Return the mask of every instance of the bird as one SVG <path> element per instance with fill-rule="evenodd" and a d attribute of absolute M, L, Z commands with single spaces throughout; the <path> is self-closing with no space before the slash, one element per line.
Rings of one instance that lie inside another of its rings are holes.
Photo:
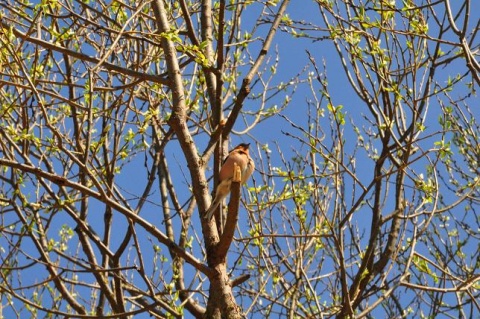
<path fill-rule="evenodd" d="M 206 220 L 211 220 L 212 217 L 215 210 L 223 201 L 230 192 L 231 188 L 231 184 L 234 174 L 234 166 L 235 162 L 241 169 L 241 185 L 246 182 L 253 172 L 255 167 L 252 159 L 249 154 L 249 143 L 241 143 L 232 150 L 229 153 L 222 165 L 219 175 L 219 183 L 216 190 L 215 196 L 212 203 L 204 215 Z"/>

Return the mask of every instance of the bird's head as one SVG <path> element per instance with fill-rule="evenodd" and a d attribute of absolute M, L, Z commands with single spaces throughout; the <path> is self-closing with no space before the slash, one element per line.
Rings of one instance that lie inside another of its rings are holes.
<path fill-rule="evenodd" d="M 235 150 L 240 150 L 248 153 L 250 143 L 242 143 L 240 144 L 233 149 Z"/>

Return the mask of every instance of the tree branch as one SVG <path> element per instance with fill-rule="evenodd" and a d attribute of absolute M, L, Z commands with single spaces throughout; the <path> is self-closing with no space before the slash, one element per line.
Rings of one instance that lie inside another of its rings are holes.
<path fill-rule="evenodd" d="M 135 223 L 143 227 L 147 231 L 151 233 L 159 242 L 165 245 L 176 253 L 194 267 L 209 277 L 213 274 L 210 268 L 180 247 L 176 243 L 169 240 L 167 236 L 157 229 L 155 226 L 144 219 L 131 210 L 123 206 L 115 199 L 93 190 L 92 188 L 82 185 L 64 177 L 43 171 L 39 168 L 0 158 L 0 164 L 9 167 L 13 169 L 17 169 L 23 172 L 33 174 L 38 177 L 44 178 L 58 185 L 72 188 L 80 191 L 83 195 L 90 196 L 110 206 L 130 219 Z"/>
<path fill-rule="evenodd" d="M 101 60 L 82 53 L 76 52 L 55 44 L 42 40 L 38 38 L 31 37 L 12 27 L 13 34 L 17 37 L 23 40 L 40 46 L 44 48 L 58 52 L 84 61 L 93 63 L 97 65 L 101 62 Z M 105 69 L 117 72 L 123 75 L 129 76 L 162 84 L 167 84 L 170 82 L 165 78 L 167 74 L 155 75 L 135 71 L 128 68 L 124 68 L 114 64 L 107 62 L 102 62 L 102 65 Z M 2 28 L 10 29 L 9 25 L 3 22 L 0 22 Z M 0 33 L 4 33 L 1 29 Z"/>
<path fill-rule="evenodd" d="M 281 5 L 271 26 L 269 32 L 259 53 L 255 62 L 248 73 L 242 81 L 242 85 L 239 92 L 236 96 L 235 103 L 226 123 L 225 127 L 223 131 L 223 136 L 226 138 L 231 131 L 243 106 L 244 101 L 250 92 L 250 84 L 254 76 L 263 62 L 269 50 L 273 40 L 275 34 L 283 17 L 290 0 L 284 0 Z"/>
<path fill-rule="evenodd" d="M 169 85 L 172 91 L 172 112 L 169 123 L 175 132 L 187 162 L 191 176 L 193 187 L 193 192 L 199 206 L 200 211 L 204 211 L 206 208 L 205 200 L 208 196 L 208 185 L 205 176 L 205 166 L 198 154 L 195 144 L 186 124 L 186 113 L 187 107 L 185 103 L 185 97 L 182 77 L 176 54 L 174 43 L 165 36 L 161 36 L 161 42 L 165 55 L 165 60 L 168 71 Z M 170 32 L 170 28 L 163 0 L 154 0 L 152 6 L 160 33 L 166 34 Z"/>
<path fill-rule="evenodd" d="M 227 218 L 224 226 L 224 230 L 221 236 L 215 253 L 216 257 L 220 260 L 224 260 L 233 239 L 237 224 L 238 220 L 238 214 L 240 198 L 241 180 L 241 171 L 238 165 L 234 164 L 234 176 L 231 185 L 230 201 L 229 201 Z"/>

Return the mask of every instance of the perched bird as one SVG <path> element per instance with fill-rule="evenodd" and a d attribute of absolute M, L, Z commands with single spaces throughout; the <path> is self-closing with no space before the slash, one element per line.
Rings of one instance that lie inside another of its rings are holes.
<path fill-rule="evenodd" d="M 208 221 L 211 219 L 215 210 L 223 201 L 230 192 L 231 184 L 234 174 L 234 162 L 240 167 L 242 173 L 241 178 L 241 183 L 244 184 L 254 171 L 254 163 L 249 154 L 249 144 L 242 143 L 237 146 L 231 151 L 224 161 L 219 174 L 219 183 L 216 190 L 215 196 L 212 203 L 205 213 L 205 217 Z"/>

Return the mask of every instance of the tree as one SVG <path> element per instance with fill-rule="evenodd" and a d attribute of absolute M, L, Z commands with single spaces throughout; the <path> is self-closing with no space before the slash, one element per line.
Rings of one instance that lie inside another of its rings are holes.
<path fill-rule="evenodd" d="M 267 263 L 279 272 L 279 294 L 289 300 L 285 307 L 290 318 L 300 314 L 306 317 L 334 316 L 344 318 L 372 316 L 381 308 L 380 317 L 397 318 L 417 314 L 433 318 L 440 314 L 464 318 L 478 311 L 478 273 L 474 270 L 479 266 L 478 235 L 478 209 L 479 183 L 478 110 L 473 109 L 478 83 L 478 36 L 478 12 L 473 20 L 470 1 L 452 8 L 449 1 L 417 4 L 406 0 L 401 7 L 396 2 L 372 1 L 357 3 L 338 1 L 318 1 L 318 21 L 289 21 L 289 30 L 294 36 L 329 42 L 338 53 L 340 66 L 356 100 L 345 105 L 336 101 L 344 99 L 329 81 L 329 63 L 319 66 L 314 56 L 310 55 L 312 96 L 308 101 L 308 123 L 299 125 L 287 119 L 293 130 L 286 134 L 303 145 L 293 165 L 285 163 L 286 170 L 280 172 L 286 179 L 288 188 L 282 192 L 281 199 L 292 198 L 297 219 L 288 224 L 296 239 L 291 241 L 288 252 L 275 247 L 267 256 L 276 256 Z M 277 205 L 269 206 L 271 216 L 280 211 L 286 220 L 291 216 L 291 207 L 285 204 L 279 209 Z"/>
<path fill-rule="evenodd" d="M 354 318 L 369 316 L 407 317 L 410 313 L 433 317 L 439 314 L 468 318 L 478 311 L 479 267 L 478 234 L 479 177 L 478 110 L 474 109 L 478 84 L 478 24 L 471 0 L 457 6 L 448 1 L 416 3 L 316 1 L 304 5 L 312 10 L 308 21 L 292 18 L 296 11 L 285 1 L 243 2 L 209 1 L 93 2 L 76 0 L 28 2 L 17 0 L 1 4 L 0 152 L 2 234 L 0 238 L 2 306 L 11 316 L 124 317 L 147 313 L 155 317 L 237 318 L 244 317 Z M 230 145 L 229 140 L 255 140 L 256 174 L 241 193 L 240 184 L 233 182 L 231 200 L 210 222 L 203 219 L 219 169 Z M 300 46 L 310 40 L 307 66 L 291 76 L 281 72 L 282 41 L 272 47 L 275 36 Z M 272 149 L 260 136 L 266 124 L 281 137 Z M 345 83 L 337 83 L 329 76 L 331 68 L 343 69 Z M 333 48 L 339 58 L 322 56 L 323 51 L 310 49 Z M 240 210 L 239 197 L 246 199 Z M 287 107 L 295 100 L 295 110 Z"/>

